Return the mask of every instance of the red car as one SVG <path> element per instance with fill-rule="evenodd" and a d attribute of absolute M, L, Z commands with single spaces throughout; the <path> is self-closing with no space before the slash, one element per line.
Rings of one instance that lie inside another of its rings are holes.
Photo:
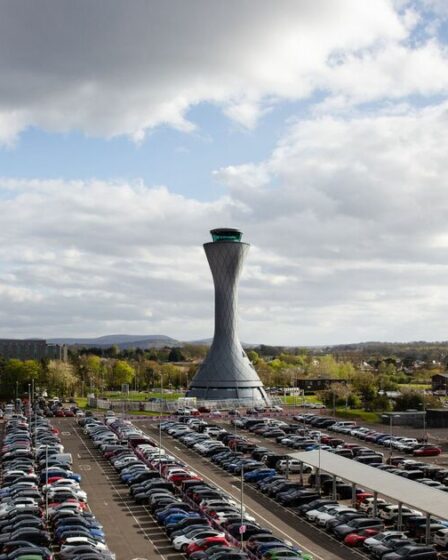
<path fill-rule="evenodd" d="M 225 546 L 229 546 L 230 548 L 230 544 L 225 537 L 207 537 L 202 539 L 196 543 L 193 543 L 187 546 L 186 553 L 188 557 L 195 552 L 202 551 L 206 550 L 212 546 L 218 545 Z"/>
<path fill-rule="evenodd" d="M 62 409 L 58 409 L 55 413 L 55 416 L 58 417 L 64 417 L 65 415 L 63 410 Z"/>
<path fill-rule="evenodd" d="M 65 409 L 62 411 L 64 412 L 64 416 L 67 417 L 75 417 L 75 413 L 71 410 Z"/>
<path fill-rule="evenodd" d="M 365 502 L 366 499 L 369 498 L 373 497 L 373 493 L 369 492 L 361 492 L 356 495 L 356 503 L 358 507 L 361 503 Z"/>
<path fill-rule="evenodd" d="M 442 449 L 434 445 L 429 444 L 425 444 L 413 450 L 413 455 L 416 456 L 437 456 L 441 454 L 442 450 Z"/>
<path fill-rule="evenodd" d="M 371 537 L 375 535 L 379 532 L 377 529 L 365 529 L 356 533 L 352 533 L 346 536 L 344 540 L 344 543 L 349 546 L 352 547 L 360 546 L 366 539 Z"/>
<path fill-rule="evenodd" d="M 195 479 L 199 481 L 201 479 L 197 477 L 192 477 L 191 473 L 186 472 L 184 473 L 176 473 L 169 476 L 168 475 L 168 480 L 172 482 L 177 486 L 181 484 L 184 480 L 191 480 Z"/>

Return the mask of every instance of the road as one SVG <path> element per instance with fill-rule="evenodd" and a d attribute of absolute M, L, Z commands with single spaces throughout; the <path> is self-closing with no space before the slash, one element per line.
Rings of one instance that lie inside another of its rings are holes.
<path fill-rule="evenodd" d="M 80 473 L 82 477 L 81 486 L 88 494 L 88 503 L 91 510 L 104 527 L 108 546 L 116 555 L 116 560 L 184 560 L 183 555 L 175 552 L 161 527 L 154 521 L 147 507 L 136 505 L 129 496 L 127 488 L 119 479 L 114 469 L 98 452 L 73 419 L 65 418 L 54 418 L 51 423 L 61 430 L 61 440 L 66 452 L 72 453 L 73 459 L 73 470 Z"/>
<path fill-rule="evenodd" d="M 259 493 L 248 485 L 244 485 L 244 504 L 248 513 L 254 516 L 258 522 L 278 536 L 289 540 L 306 552 L 311 553 L 316 560 L 359 560 L 366 557 L 331 538 L 324 532 L 307 523 L 287 509 Z M 240 484 L 238 478 L 227 473 L 170 437 L 164 434 L 163 445 L 172 455 L 190 465 L 192 469 L 206 481 L 223 490 L 238 500 L 240 499 Z M 158 439 L 158 429 L 155 424 L 148 421 L 139 421 L 138 425 L 149 435 Z"/>

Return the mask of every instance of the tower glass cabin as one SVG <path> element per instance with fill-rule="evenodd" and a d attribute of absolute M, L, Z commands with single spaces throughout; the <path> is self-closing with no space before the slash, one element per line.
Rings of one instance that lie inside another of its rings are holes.
<path fill-rule="evenodd" d="M 211 229 L 212 241 L 203 245 L 213 278 L 215 291 L 215 331 L 211 348 L 190 385 L 187 396 L 205 400 L 239 399 L 254 403 L 258 402 L 269 403 L 263 384 L 241 345 L 237 331 L 238 280 L 250 245 L 241 241 L 242 233 L 238 230 L 230 228 Z"/>

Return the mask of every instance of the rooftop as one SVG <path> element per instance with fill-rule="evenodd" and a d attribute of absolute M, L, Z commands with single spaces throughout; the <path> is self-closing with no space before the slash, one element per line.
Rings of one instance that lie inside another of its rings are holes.
<path fill-rule="evenodd" d="M 378 493 L 399 503 L 405 504 L 412 508 L 439 518 L 446 519 L 448 515 L 448 494 L 420 483 L 362 464 L 350 459 L 336 455 L 327 451 L 314 450 L 314 451 L 291 453 L 291 457 L 308 464 L 325 472 L 336 476 L 346 481 L 354 483 L 358 486 Z"/>

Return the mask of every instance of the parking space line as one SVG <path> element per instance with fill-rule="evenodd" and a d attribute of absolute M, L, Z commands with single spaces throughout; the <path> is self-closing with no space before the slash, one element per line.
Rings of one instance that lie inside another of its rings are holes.
<path fill-rule="evenodd" d="M 246 505 L 246 509 L 248 510 L 257 516 L 267 524 L 292 541 L 305 551 L 313 555 L 316 559 L 321 560 L 327 560 L 307 547 L 301 544 L 298 540 L 294 539 L 284 531 L 260 514 L 254 509 Z M 212 479 L 204 473 L 199 470 L 200 469 L 195 469 L 201 477 L 208 480 L 215 486 L 221 489 L 224 493 L 229 493 L 217 483 L 217 481 Z M 176 457 L 176 453 L 166 448 L 170 454 L 174 455 L 176 458 L 182 461 L 183 459 L 178 456 Z M 235 497 L 238 498 L 238 496 Z"/>
<path fill-rule="evenodd" d="M 144 529 L 139 521 L 132 512 L 129 506 L 125 501 L 123 496 L 122 496 L 113 482 L 109 479 L 109 483 L 112 487 L 116 493 L 118 497 L 125 507 L 144 535 L 153 545 L 155 550 L 161 556 L 162 560 L 166 560 L 166 556 L 162 554 L 149 536 Z M 97 459 L 93 454 L 91 450 L 80 435 L 78 429 L 75 428 L 75 432 L 84 447 L 95 462 L 101 471 L 101 465 Z"/>

